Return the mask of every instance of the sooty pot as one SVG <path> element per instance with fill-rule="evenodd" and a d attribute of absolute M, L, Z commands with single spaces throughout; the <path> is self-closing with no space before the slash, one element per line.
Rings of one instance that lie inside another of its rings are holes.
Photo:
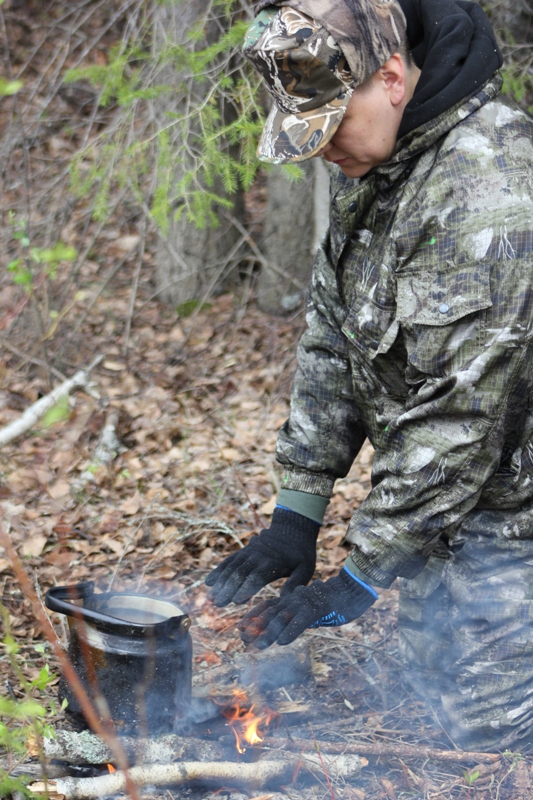
<path fill-rule="evenodd" d="M 192 646 L 189 630 L 191 619 L 173 602 L 127 592 L 110 592 L 95 594 L 92 581 L 71 586 L 55 587 L 48 591 L 45 602 L 49 609 L 67 615 L 71 634 L 68 655 L 90 698 L 101 708 L 101 696 L 105 699 L 112 719 L 120 732 L 138 735 L 171 732 L 175 723 L 186 715 L 191 700 Z M 68 712 L 83 720 L 82 708 L 64 676 L 59 684 L 59 698 L 68 700 Z"/>

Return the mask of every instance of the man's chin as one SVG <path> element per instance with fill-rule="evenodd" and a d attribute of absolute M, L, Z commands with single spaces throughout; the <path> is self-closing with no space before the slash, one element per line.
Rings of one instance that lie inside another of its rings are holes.
<path fill-rule="evenodd" d="M 367 165 L 353 164 L 342 164 L 338 164 L 339 169 L 340 169 L 346 177 L 355 179 L 364 177 L 370 170 L 371 166 Z"/>

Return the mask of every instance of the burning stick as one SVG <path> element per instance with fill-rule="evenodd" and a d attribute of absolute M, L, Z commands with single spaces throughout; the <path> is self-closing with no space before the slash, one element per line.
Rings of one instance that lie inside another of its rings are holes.
<path fill-rule="evenodd" d="M 255 789 L 273 781 L 280 781 L 302 769 L 314 776 L 323 776 L 323 767 L 318 755 L 298 756 L 279 753 L 274 757 L 269 755 L 269 759 L 255 763 L 213 762 L 186 762 L 133 767 L 129 771 L 129 777 L 137 787 L 149 785 L 158 786 L 178 786 L 194 781 L 216 782 L 220 785 L 244 785 Z M 83 800 L 116 794 L 127 788 L 123 771 L 117 771 L 111 774 L 93 778 L 65 778 L 47 782 L 49 800 Z M 333 756 L 321 755 L 331 780 L 354 778 L 368 762 L 354 755 L 344 755 Z M 46 791 L 45 782 L 35 782 L 28 787 L 33 794 L 44 795 Z"/>

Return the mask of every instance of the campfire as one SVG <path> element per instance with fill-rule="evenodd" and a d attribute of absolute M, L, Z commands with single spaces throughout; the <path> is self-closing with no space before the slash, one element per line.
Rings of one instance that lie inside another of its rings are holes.
<path fill-rule="evenodd" d="M 235 736 L 235 745 L 238 753 L 243 754 L 247 751 L 246 744 L 252 746 L 261 744 L 263 740 L 263 733 L 270 725 L 281 721 L 281 714 L 271 709 L 265 708 L 259 715 L 255 710 L 255 704 L 251 702 L 246 692 L 242 689 L 234 689 L 233 700 L 222 708 L 222 716 L 227 719 L 227 723 L 232 729 Z"/>
<path fill-rule="evenodd" d="M 116 769 L 112 749 L 99 737 L 89 732 L 57 731 L 55 737 L 44 739 L 42 750 L 34 744 L 30 749 L 30 755 L 44 757 L 51 765 L 52 774 L 58 775 L 58 763 L 63 771 L 61 776 L 33 783 L 29 788 L 36 794 L 48 795 L 51 800 L 75 800 L 79 798 L 102 798 L 125 790 L 135 799 L 136 788 L 144 786 L 177 786 L 199 781 L 218 786 L 232 785 L 255 789 L 268 785 L 278 785 L 301 774 L 312 780 L 328 778 L 345 780 L 356 776 L 367 762 L 357 754 L 302 753 L 301 742 L 296 748 L 298 752 L 288 752 L 284 743 L 267 736 L 280 724 L 282 717 L 280 713 L 252 700 L 244 688 L 234 688 L 225 699 L 213 695 L 211 707 L 217 709 L 217 717 L 199 725 L 187 736 L 167 734 L 145 738 L 121 736 L 118 740 L 130 766 L 127 770 Z M 102 769 L 80 776 L 80 767 L 87 764 L 92 768 L 100 763 Z M 223 730 L 231 727 L 234 741 L 228 746 Z M 283 654 L 282 659 L 286 669 L 287 655 Z M 299 647 L 298 660 L 303 656 Z M 216 689 L 224 691 L 219 683 Z"/>
<path fill-rule="evenodd" d="M 54 800 L 76 800 L 80 798 L 104 798 L 124 792 L 133 800 L 140 800 L 139 788 L 145 786 L 175 787 L 199 782 L 214 788 L 233 787 L 254 790 L 267 786 L 274 789 L 295 781 L 302 782 L 316 781 L 327 786 L 333 800 L 335 782 L 357 783 L 362 768 L 368 764 L 365 755 L 405 760 L 432 759 L 457 765 L 475 763 L 474 774 L 493 773 L 501 767 L 499 754 L 448 751 L 402 743 L 345 740 L 338 742 L 317 740 L 311 730 L 307 739 L 290 736 L 291 722 L 277 710 L 275 697 L 284 693 L 289 699 L 287 687 L 306 683 L 311 677 L 310 638 L 304 638 L 287 647 L 270 649 L 258 655 L 247 653 L 233 656 L 229 664 L 199 670 L 192 678 L 188 709 L 188 729 L 177 705 L 174 710 L 180 732 L 142 734 L 140 728 L 133 735 L 111 730 L 112 718 L 98 715 L 111 704 L 96 692 L 95 670 L 88 677 L 92 698 L 87 694 L 71 663 L 60 648 L 54 649 L 64 671 L 63 679 L 69 682 L 94 732 L 86 731 L 55 730 L 51 737 L 28 746 L 29 759 L 19 766 L 20 773 L 41 778 L 28 786 L 34 794 Z M 147 651 L 153 654 L 154 637 L 138 630 L 140 610 L 148 608 L 143 601 L 133 600 L 136 607 L 133 635 L 134 640 L 149 645 Z M 86 653 L 102 652 L 101 663 L 105 662 L 105 653 L 96 649 L 106 640 L 92 635 Z M 165 630 L 183 637 L 188 635 L 188 628 L 171 622 Z M 115 611 L 125 603 L 124 597 L 107 599 Z M 79 609 L 72 614 L 77 623 L 81 615 Z M 269 695 L 269 708 L 263 700 Z M 159 625 L 160 621 L 154 618 L 151 623 Z"/>

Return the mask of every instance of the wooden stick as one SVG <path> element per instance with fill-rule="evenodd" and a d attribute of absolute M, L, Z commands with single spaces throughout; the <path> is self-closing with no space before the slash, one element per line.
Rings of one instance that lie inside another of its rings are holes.
<path fill-rule="evenodd" d="M 79 370 L 72 378 L 68 379 L 27 408 L 20 417 L 0 430 L 0 447 L 9 443 L 32 428 L 46 413 L 50 409 L 61 399 L 68 396 L 73 389 L 87 386 L 91 372 L 103 359 L 102 354 L 94 359 L 86 369 Z"/>
<path fill-rule="evenodd" d="M 158 786 L 166 785 L 177 786 L 197 780 L 212 782 L 224 785 L 243 785 L 256 789 L 274 780 L 278 781 L 302 768 L 312 775 L 322 775 L 325 766 L 331 779 L 351 778 L 359 774 L 366 761 L 355 756 L 322 756 L 323 765 L 317 755 L 303 756 L 294 756 L 283 753 L 263 761 L 252 763 L 218 762 L 181 762 L 173 764 L 157 764 L 133 767 L 129 771 L 130 778 L 137 787 L 149 785 Z M 118 771 L 111 774 L 93 778 L 64 778 L 48 782 L 48 797 L 52 800 L 85 800 L 89 798 L 103 797 L 123 791 L 126 787 L 124 772 Z M 35 794 L 45 794 L 45 782 L 36 782 L 27 787 Z"/>
<path fill-rule="evenodd" d="M 94 470 L 100 466 L 107 466 L 125 449 L 121 444 L 117 436 L 116 431 L 119 419 L 119 413 L 117 409 L 111 408 L 108 413 L 96 447 L 90 462 L 89 468 L 83 471 L 79 477 L 73 484 L 77 492 L 84 489 L 87 484 L 95 481 Z"/>
<path fill-rule="evenodd" d="M 317 744 L 321 752 L 330 754 L 339 753 L 380 756 L 389 758 L 422 759 L 453 763 L 460 763 L 468 761 L 493 763 L 501 759 L 501 754 L 465 751 L 452 751 L 442 750 L 409 744 L 378 743 L 365 741 L 335 742 L 335 743 L 317 740 Z M 301 752 L 313 745 L 308 739 L 286 739 L 282 741 L 274 737 L 268 737 L 262 740 L 262 747 L 268 747 L 272 748 L 281 747 L 286 750 Z"/>
<path fill-rule="evenodd" d="M 130 764 L 170 763 L 179 760 L 211 761 L 226 758 L 228 750 L 216 742 L 209 742 L 192 737 L 183 737 L 171 734 L 167 734 L 150 738 L 120 737 L 120 742 Z M 88 764 L 96 765 L 114 762 L 114 755 L 109 745 L 100 738 L 89 731 L 65 731 L 55 731 L 55 738 L 43 738 L 42 751 L 45 757 L 79 765 Z M 29 741 L 28 754 L 32 757 L 38 757 L 38 747 Z"/>

